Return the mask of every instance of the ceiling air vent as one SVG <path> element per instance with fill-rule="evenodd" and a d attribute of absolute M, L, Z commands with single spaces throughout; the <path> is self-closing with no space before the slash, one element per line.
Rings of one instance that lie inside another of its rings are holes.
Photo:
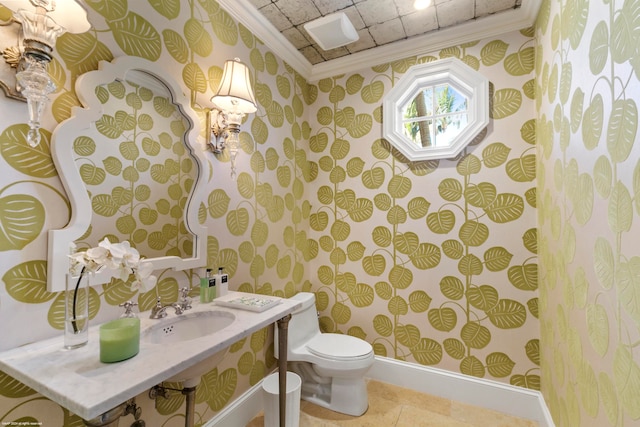
<path fill-rule="evenodd" d="M 330 50 L 357 41 L 359 37 L 353 25 L 344 12 L 340 12 L 322 17 L 314 21 L 308 23 L 304 25 L 305 29 L 317 44 L 324 50 Z"/>

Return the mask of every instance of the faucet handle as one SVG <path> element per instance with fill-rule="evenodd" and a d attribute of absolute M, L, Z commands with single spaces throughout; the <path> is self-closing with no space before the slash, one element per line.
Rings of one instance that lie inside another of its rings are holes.
<path fill-rule="evenodd" d="M 188 287 L 184 287 L 179 289 L 180 295 L 180 301 L 183 310 L 187 310 L 192 308 L 191 301 L 192 301 L 190 297 L 188 296 L 189 292 L 189 288 Z"/>
<path fill-rule="evenodd" d="M 120 304 L 119 303 L 119 307 L 123 307 L 125 311 L 124 312 L 120 317 L 134 318 L 137 317 L 135 313 L 133 313 L 132 309 L 134 306 L 138 306 L 138 302 L 127 301 Z"/>

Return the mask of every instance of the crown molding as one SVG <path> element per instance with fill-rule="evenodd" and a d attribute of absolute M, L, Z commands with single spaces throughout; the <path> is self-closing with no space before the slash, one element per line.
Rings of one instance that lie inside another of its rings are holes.
<path fill-rule="evenodd" d="M 282 59 L 301 74 L 307 80 L 312 72 L 312 65 L 261 13 L 247 0 L 218 0 L 218 2 L 231 16 L 244 25 L 268 47 Z"/>
<path fill-rule="evenodd" d="M 520 8 L 498 13 L 440 30 L 433 31 L 417 37 L 392 43 L 314 65 L 308 80 L 313 82 L 324 78 L 333 77 L 338 69 L 342 73 L 349 73 L 376 65 L 416 55 L 421 55 L 440 50 L 444 48 L 527 28 L 534 24 L 542 0 L 525 0 Z"/>
<path fill-rule="evenodd" d="M 313 82 L 340 74 L 353 72 L 376 65 L 412 56 L 425 54 L 448 47 L 523 29 L 532 26 L 535 22 L 542 0 L 524 0 L 520 8 L 498 13 L 409 39 L 395 42 L 313 65 L 268 21 L 258 11 L 248 0 L 217 0 L 220 4 L 236 19 L 248 28 L 282 59 L 294 68 L 308 81 Z"/>

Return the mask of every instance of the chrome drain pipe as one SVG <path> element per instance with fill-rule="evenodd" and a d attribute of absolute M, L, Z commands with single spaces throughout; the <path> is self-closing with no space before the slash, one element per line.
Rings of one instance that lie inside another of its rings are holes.
<path fill-rule="evenodd" d="M 137 423 L 141 415 L 141 408 L 136 405 L 134 397 L 126 402 L 90 420 L 83 420 L 87 427 L 118 427 L 118 423 L 121 416 L 125 416 L 129 414 L 133 414 Z M 145 425 L 143 421 L 141 425 Z"/>

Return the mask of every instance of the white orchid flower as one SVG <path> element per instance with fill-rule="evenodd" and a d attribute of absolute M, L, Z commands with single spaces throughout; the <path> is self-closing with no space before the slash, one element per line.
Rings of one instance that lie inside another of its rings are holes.
<path fill-rule="evenodd" d="M 95 272 L 101 266 L 109 264 L 109 250 L 104 247 L 100 246 L 86 250 L 85 255 L 86 260 L 85 264 L 90 271 Z"/>
<path fill-rule="evenodd" d="M 157 278 L 151 274 L 153 271 L 153 265 L 149 262 L 140 262 L 135 272 L 136 279 L 134 281 L 131 285 L 132 290 L 137 290 L 143 292 L 147 292 L 152 289 L 156 284 Z"/>
<path fill-rule="evenodd" d="M 69 256 L 71 264 L 70 269 L 71 274 L 75 276 L 81 274 L 82 270 L 86 265 L 85 252 L 77 252 L 70 255 Z"/>
<path fill-rule="evenodd" d="M 129 242 L 123 242 L 127 244 L 124 247 L 124 252 L 122 256 L 122 264 L 131 268 L 138 267 L 141 259 L 140 255 L 137 249 L 134 248 L 129 245 Z"/>
<path fill-rule="evenodd" d="M 119 243 L 111 243 L 108 238 L 104 238 L 97 247 L 91 248 L 83 252 L 77 252 L 69 256 L 71 260 L 71 266 L 70 270 L 72 274 L 77 275 L 82 273 L 82 268 L 91 273 L 95 272 L 103 266 L 114 270 L 118 270 L 119 278 L 126 283 L 132 273 L 135 275 L 135 279 L 131 285 L 131 289 L 143 292 L 151 291 L 157 282 L 157 278 L 151 274 L 153 271 L 153 265 L 148 262 L 143 262 L 138 250 L 132 247 L 128 241 L 124 241 Z"/>
<path fill-rule="evenodd" d="M 140 262 L 138 266 L 138 268 L 136 272 L 136 275 L 141 278 L 146 278 L 150 276 L 153 271 L 153 265 L 149 262 Z"/>
<path fill-rule="evenodd" d="M 157 280 L 156 276 L 150 275 L 144 278 L 136 275 L 136 279 L 132 282 L 131 287 L 132 290 L 136 290 L 140 292 L 147 292 L 154 288 L 156 284 Z"/>
<path fill-rule="evenodd" d="M 129 277 L 133 271 L 129 268 L 122 268 L 121 266 L 118 268 L 117 269 L 119 273 L 119 279 L 125 282 L 129 279 Z"/>
<path fill-rule="evenodd" d="M 120 268 L 125 250 L 124 251 L 121 243 L 112 243 L 106 238 L 100 242 L 97 249 L 101 249 L 106 251 L 106 257 L 101 260 L 101 264 L 106 266 L 111 269 L 116 269 Z"/>

